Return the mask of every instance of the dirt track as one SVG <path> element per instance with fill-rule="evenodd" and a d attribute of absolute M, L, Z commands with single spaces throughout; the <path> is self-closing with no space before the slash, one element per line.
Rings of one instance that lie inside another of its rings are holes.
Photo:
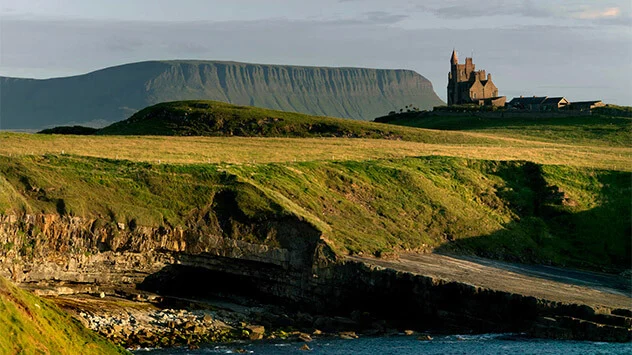
<path fill-rule="evenodd" d="M 435 254 L 419 254 L 408 253 L 401 254 L 399 260 L 386 260 L 375 258 L 350 257 L 350 259 L 397 270 L 478 286 L 495 290 L 511 292 L 559 302 L 585 304 L 590 306 L 632 309 L 632 289 L 631 280 L 621 276 L 608 274 L 534 265 L 515 264 L 468 256 L 450 256 Z"/>

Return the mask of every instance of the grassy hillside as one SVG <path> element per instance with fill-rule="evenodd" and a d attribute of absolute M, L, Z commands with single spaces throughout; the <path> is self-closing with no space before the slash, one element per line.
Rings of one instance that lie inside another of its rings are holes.
<path fill-rule="evenodd" d="M 127 352 L 110 344 L 103 338 L 87 329 L 53 305 L 25 291 L 19 289 L 0 277 L 0 353 L 5 354 L 119 354 Z"/>
<path fill-rule="evenodd" d="M 208 210 L 218 194 L 228 190 L 236 197 L 234 212 L 259 222 L 289 214 L 312 223 L 338 253 L 384 254 L 399 250 L 445 250 L 510 260 L 615 271 L 630 267 L 632 146 L 625 144 L 625 121 L 581 121 L 541 121 L 545 126 L 522 122 L 522 130 L 498 126 L 494 123 L 444 119 L 443 131 L 304 115 L 204 101 L 169 102 L 151 107 L 92 136 L 56 135 L 0 134 L 0 213 L 53 213 L 102 219 L 103 223 L 131 223 L 152 226 L 190 226 L 197 211 Z M 467 132 L 453 131 L 458 124 L 473 128 Z M 549 130 L 557 130 L 559 139 L 553 139 Z"/>
<path fill-rule="evenodd" d="M 214 100 L 242 105 L 248 105 L 295 112 L 367 120 L 412 103 L 425 110 L 442 103 L 428 80 L 414 71 L 406 70 L 388 70 L 357 68 L 334 68 L 255 64 L 213 61 L 149 61 L 113 67 L 78 76 L 42 80 L 0 77 L 0 115 L 2 119 L 0 129 L 32 129 L 37 130 L 54 126 L 78 124 L 100 126 L 125 119 L 142 108 L 162 102 L 178 100 Z"/>
<path fill-rule="evenodd" d="M 443 143 L 464 144 L 474 142 L 493 142 L 493 139 L 471 136 L 459 133 L 449 134 L 439 134 L 429 131 L 375 123 L 328 117 L 316 116 L 245 106 L 238 106 L 215 101 L 180 101 L 163 103 L 148 107 L 135 114 L 125 121 L 115 123 L 96 132 L 99 135 L 158 135 L 181 136 L 235 136 L 258 137 L 334 137 L 357 138 L 373 138 L 414 141 L 432 143 Z"/>
<path fill-rule="evenodd" d="M 581 145 L 598 145 L 628 147 L 632 146 L 632 118 L 628 116 L 593 115 L 589 116 L 567 117 L 506 118 L 494 118 L 474 116 L 436 116 L 413 113 L 405 113 L 381 118 L 388 119 L 389 124 L 412 127 L 452 131 L 462 131 L 488 133 L 497 136 L 552 142 L 558 142 Z"/>
<path fill-rule="evenodd" d="M 273 215 L 294 215 L 315 225 L 339 253 L 367 253 L 379 255 L 403 249 L 426 250 L 437 248 L 509 260 L 580 267 L 592 269 L 617 270 L 630 266 L 630 173 L 595 169 L 540 165 L 532 163 L 488 161 L 441 157 L 386 159 L 366 161 L 322 161 L 232 165 L 176 165 L 123 162 L 104 159 L 70 156 L 30 156 L 26 157 L 0 157 L 0 183 L 4 192 L 0 197 L 0 211 L 7 213 L 53 213 L 100 218 L 106 223 L 130 223 L 153 226 L 187 226 L 197 211 L 206 210 L 220 191 L 234 191 L 239 211 L 253 220 L 265 221 Z"/>

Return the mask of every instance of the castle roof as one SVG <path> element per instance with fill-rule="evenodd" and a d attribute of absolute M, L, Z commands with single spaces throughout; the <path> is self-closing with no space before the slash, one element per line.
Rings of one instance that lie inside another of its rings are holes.
<path fill-rule="evenodd" d="M 455 49 L 454 48 L 451 56 L 451 63 L 455 63 L 454 64 L 458 63 L 458 59 L 457 54 Z"/>

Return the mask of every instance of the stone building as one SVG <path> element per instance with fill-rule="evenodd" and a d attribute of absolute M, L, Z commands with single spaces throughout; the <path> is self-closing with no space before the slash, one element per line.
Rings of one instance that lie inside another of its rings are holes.
<path fill-rule="evenodd" d="M 521 96 L 513 99 L 506 105 L 510 107 L 521 110 L 536 111 L 540 111 L 542 107 L 542 103 L 548 98 L 545 96 L 538 97 L 540 96 L 527 97 Z"/>
<path fill-rule="evenodd" d="M 542 103 L 542 110 L 545 111 L 554 111 L 567 108 L 570 104 L 570 103 L 566 98 L 562 97 L 547 97 Z"/>
<path fill-rule="evenodd" d="M 469 104 L 475 104 L 489 106 L 505 106 L 506 97 L 498 95 L 498 89 L 492 81 L 491 74 L 486 74 L 485 70 L 476 70 L 471 58 L 466 58 L 465 64 L 459 64 L 456 52 L 454 49 L 450 60 L 451 66 L 451 70 L 448 76 L 447 97 L 448 95 L 448 105 Z"/>
<path fill-rule="evenodd" d="M 522 96 L 518 98 L 514 98 L 506 105 L 515 109 L 533 111 L 556 111 L 560 110 L 567 109 L 571 103 L 567 99 L 563 97 L 545 97 L 547 96 L 540 97 L 536 96 L 530 97 L 524 97 Z"/>
<path fill-rule="evenodd" d="M 600 107 L 604 107 L 606 105 L 600 100 L 591 100 L 593 101 L 588 101 L 572 102 L 570 106 L 571 111 L 572 110 L 585 111 L 590 111 L 594 108 Z"/>

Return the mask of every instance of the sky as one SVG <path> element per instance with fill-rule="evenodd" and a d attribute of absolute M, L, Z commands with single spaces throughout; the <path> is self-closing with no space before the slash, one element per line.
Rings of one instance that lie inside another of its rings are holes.
<path fill-rule="evenodd" d="M 450 53 L 456 48 L 461 62 L 471 55 L 477 67 L 490 73 L 502 96 L 563 96 L 572 101 L 599 99 L 609 103 L 632 105 L 632 0 L 490 0 L 475 2 L 444 0 L 100 0 L 0 0 L 0 76 L 46 78 L 81 74 L 111 66 L 146 60 L 178 59 L 227 60 L 255 63 L 344 67 L 361 67 L 414 70 L 430 80 L 439 96 L 445 100 Z"/>

